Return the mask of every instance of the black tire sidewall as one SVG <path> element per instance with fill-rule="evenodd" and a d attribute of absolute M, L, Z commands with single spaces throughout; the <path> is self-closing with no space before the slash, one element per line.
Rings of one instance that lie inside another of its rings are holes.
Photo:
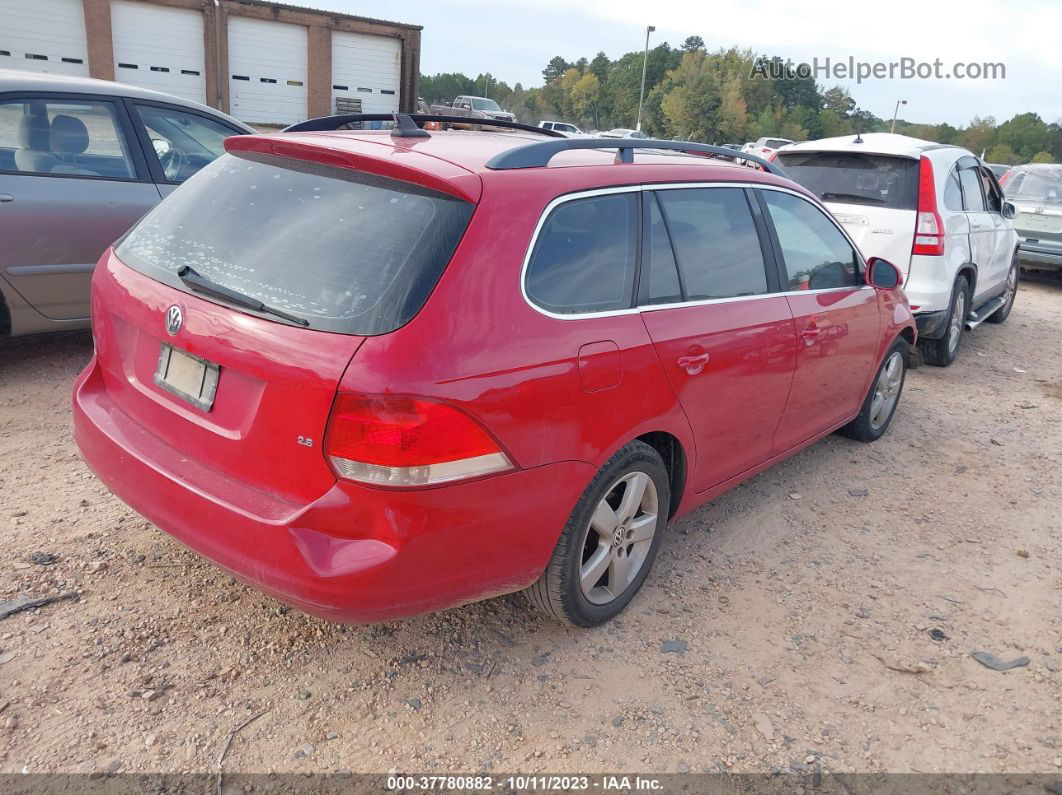
<path fill-rule="evenodd" d="M 640 589 L 652 567 L 664 534 L 670 502 L 670 489 L 668 475 L 662 459 L 654 449 L 643 443 L 637 443 L 624 448 L 605 464 L 588 487 L 569 520 L 564 533 L 570 533 L 567 556 L 563 563 L 562 580 L 562 597 L 570 620 L 580 626 L 589 627 L 605 623 L 623 611 Z M 621 596 L 604 605 L 597 605 L 586 599 L 581 590 L 579 574 L 583 544 L 594 511 L 611 486 L 620 478 L 634 471 L 644 472 L 652 479 L 657 490 L 660 517 L 651 548 L 638 574 Z"/>

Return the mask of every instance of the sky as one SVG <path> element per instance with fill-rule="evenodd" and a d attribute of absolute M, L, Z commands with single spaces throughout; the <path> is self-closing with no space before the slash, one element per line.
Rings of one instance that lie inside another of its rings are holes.
<path fill-rule="evenodd" d="M 736 45 L 760 55 L 788 57 L 795 62 L 836 61 L 891 62 L 907 57 L 919 62 L 943 61 L 942 72 L 952 72 L 954 64 L 1004 63 L 1005 79 L 871 79 L 864 81 L 817 76 L 822 86 L 844 85 L 861 108 L 891 119 L 898 100 L 907 99 L 899 118 L 918 123 L 968 124 L 974 116 L 994 116 L 998 123 L 1024 112 L 1036 112 L 1047 122 L 1062 121 L 1062 0 L 964 0 L 957 2 L 922 0 L 890 0 L 883 10 L 857 0 L 693 0 L 578 0 L 402 0 L 401 4 L 372 0 L 309 0 L 306 5 L 364 16 L 423 25 L 421 73 L 462 72 L 471 76 L 488 72 L 512 85 L 519 81 L 526 87 L 542 85 L 542 69 L 555 54 L 572 61 L 604 51 L 611 59 L 644 46 L 645 25 L 655 25 L 649 46 L 665 42 L 677 47 L 689 35 L 701 35 L 709 50 Z"/>

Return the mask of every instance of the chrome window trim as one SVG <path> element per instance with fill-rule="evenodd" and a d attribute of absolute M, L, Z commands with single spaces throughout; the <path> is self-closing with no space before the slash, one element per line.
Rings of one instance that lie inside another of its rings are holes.
<path fill-rule="evenodd" d="M 525 302 L 535 311 L 550 318 L 569 321 L 630 315 L 662 310 L 764 299 L 790 295 L 803 296 L 847 291 L 870 290 L 875 288 L 863 283 L 855 287 L 847 287 L 771 292 L 753 295 L 660 304 L 645 304 L 625 309 L 594 312 L 558 313 L 550 311 L 536 304 L 527 293 L 526 277 L 531 258 L 542 228 L 554 209 L 567 202 L 599 196 L 626 193 L 639 193 L 663 190 L 701 188 L 725 188 L 774 190 L 795 196 L 803 200 L 825 216 L 843 236 L 855 253 L 861 267 L 860 272 L 865 274 L 866 262 L 861 252 L 841 224 L 801 193 L 782 186 L 747 182 L 683 182 L 679 183 L 653 183 L 612 187 L 573 192 L 555 198 L 547 204 L 537 223 L 524 258 L 520 274 L 520 289 Z"/>

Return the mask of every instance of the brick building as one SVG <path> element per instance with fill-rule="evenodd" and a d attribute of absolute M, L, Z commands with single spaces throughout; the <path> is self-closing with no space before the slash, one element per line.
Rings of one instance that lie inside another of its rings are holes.
<path fill-rule="evenodd" d="M 256 0 L 1 0 L 0 5 L 0 68 L 24 69 L 101 78 L 139 85 L 186 97 L 223 110 L 249 123 L 285 124 L 359 105 L 364 113 L 415 109 L 419 63 L 421 27 Z"/>

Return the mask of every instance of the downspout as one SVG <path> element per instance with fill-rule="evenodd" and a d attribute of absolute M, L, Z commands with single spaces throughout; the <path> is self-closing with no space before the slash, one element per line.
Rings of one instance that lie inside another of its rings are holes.
<path fill-rule="evenodd" d="M 216 108 L 220 111 L 224 111 L 223 104 L 222 77 L 222 59 L 221 34 L 222 10 L 219 0 L 213 0 L 213 4 L 215 11 L 215 58 L 216 70 L 215 77 L 216 99 Z"/>

